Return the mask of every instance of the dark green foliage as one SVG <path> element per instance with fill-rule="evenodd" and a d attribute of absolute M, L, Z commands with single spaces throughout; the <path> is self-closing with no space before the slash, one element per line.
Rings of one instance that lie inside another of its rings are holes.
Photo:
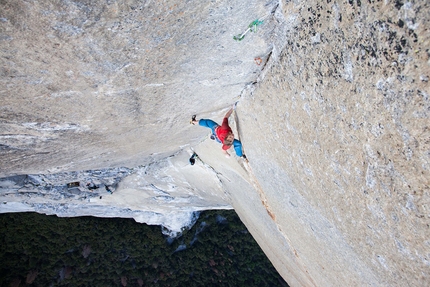
<path fill-rule="evenodd" d="M 146 286 L 288 286 L 278 274 L 240 220 L 234 211 L 204 211 L 193 228 L 185 231 L 181 237 L 168 244 L 166 238 L 161 234 L 160 227 L 136 223 L 131 219 L 108 219 L 91 217 L 69 218 L 61 218 L 31 213 L 0 214 L 0 286 L 9 286 L 13 282 L 21 281 L 20 286 L 124 286 L 124 281 L 129 286 L 139 286 L 139 282 Z M 177 252 L 179 246 L 187 248 Z"/>

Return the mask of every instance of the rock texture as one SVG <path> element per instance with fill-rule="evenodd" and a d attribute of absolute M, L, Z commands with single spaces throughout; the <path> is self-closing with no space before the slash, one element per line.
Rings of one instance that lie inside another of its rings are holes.
<path fill-rule="evenodd" d="M 0 12 L 1 110 L 0 117 L 1 177 L 1 212 L 28 210 L 70 216 L 83 215 L 135 217 L 137 221 L 163 225 L 174 231 L 191 222 L 195 211 L 213 208 L 234 208 L 279 272 L 291 286 L 425 286 L 429 282 L 430 248 L 430 182 L 429 80 L 430 74 L 429 2 L 423 1 L 247 1 L 172 1 L 168 3 L 129 0 L 94 4 L 83 1 L 2 1 Z M 237 100 L 239 105 L 230 122 L 243 144 L 250 163 L 238 158 L 224 158 L 217 143 L 207 139 L 208 130 L 187 124 L 192 114 L 220 121 L 228 105 Z M 267 15 L 264 23 L 238 43 L 232 36 L 245 31 L 250 22 Z M 189 165 L 188 159 L 194 151 L 199 155 L 195 165 Z M 36 182 L 38 178 L 50 179 L 50 183 Z M 92 182 L 103 188 L 90 189 Z M 77 181 L 79 188 L 69 185 Z"/>
<path fill-rule="evenodd" d="M 301 6 L 291 3 L 282 7 L 286 17 L 297 17 L 294 27 L 288 31 L 288 43 L 266 76 L 241 103 L 239 114 L 242 137 L 255 174 L 264 190 L 268 205 L 293 246 L 298 246 L 298 261 L 303 262 L 317 286 L 330 286 L 334 269 L 341 286 L 383 285 L 388 286 L 423 286 L 429 281 L 429 266 L 430 150 L 429 49 L 429 4 L 425 2 L 328 2 L 316 2 Z M 358 271 L 356 278 L 350 274 Z"/>
<path fill-rule="evenodd" d="M 200 139 L 200 133 L 189 131 L 189 117 L 195 112 L 213 112 L 234 102 L 246 84 L 254 80 L 259 69 L 252 60 L 255 54 L 270 51 L 270 44 L 257 37 L 247 43 L 235 42 L 232 37 L 244 30 L 253 19 L 269 13 L 275 4 L 253 1 L 174 1 L 169 2 L 128 0 L 99 2 L 89 1 L 1 1 L 1 47 L 1 132 L 2 162 L 0 175 L 54 172 L 112 167 L 124 165 L 137 166 L 171 155 L 185 146 L 197 143 Z M 274 21 L 268 21 L 265 28 L 269 30 Z"/>

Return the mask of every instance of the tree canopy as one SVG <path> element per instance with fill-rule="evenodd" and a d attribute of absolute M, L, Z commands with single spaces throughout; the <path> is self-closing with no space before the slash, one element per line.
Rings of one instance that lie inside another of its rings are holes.
<path fill-rule="evenodd" d="M 182 236 L 170 241 L 161 232 L 161 227 L 137 223 L 132 219 L 115 218 L 111 219 L 91 217 L 61 218 L 33 213 L 13 213 L 0 215 L 0 286 L 167 286 L 288 286 L 272 265 L 234 211 L 230 210 L 203 211 L 196 223 L 190 230 L 184 230 Z"/>

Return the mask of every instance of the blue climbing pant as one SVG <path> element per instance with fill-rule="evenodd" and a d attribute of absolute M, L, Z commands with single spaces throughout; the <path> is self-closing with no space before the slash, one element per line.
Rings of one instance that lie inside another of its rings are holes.
<path fill-rule="evenodd" d="M 200 119 L 199 121 L 199 125 L 205 127 L 210 128 L 212 131 L 212 133 L 217 142 L 221 143 L 221 142 L 216 135 L 215 130 L 219 125 L 215 122 L 213 120 L 207 119 Z M 237 155 L 237 156 L 241 157 L 243 155 L 242 146 L 241 142 L 239 140 L 235 139 L 234 138 L 233 145 L 233 146 Z"/>
<path fill-rule="evenodd" d="M 240 141 L 236 139 L 234 139 L 233 144 L 233 146 L 235 150 L 237 156 L 241 157 L 243 154 L 242 149 L 242 145 Z"/>
<path fill-rule="evenodd" d="M 215 122 L 213 120 L 207 119 L 200 119 L 199 121 L 199 125 L 205 127 L 209 128 L 211 129 L 213 134 L 216 135 L 215 132 L 216 127 L 220 126 Z"/>

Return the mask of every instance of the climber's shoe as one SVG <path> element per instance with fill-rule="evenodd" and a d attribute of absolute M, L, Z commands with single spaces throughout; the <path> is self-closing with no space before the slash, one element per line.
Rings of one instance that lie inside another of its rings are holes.
<path fill-rule="evenodd" d="M 195 158 L 198 157 L 196 153 L 192 153 L 194 154 L 190 157 L 189 161 L 191 165 L 194 165 L 195 163 Z"/>

